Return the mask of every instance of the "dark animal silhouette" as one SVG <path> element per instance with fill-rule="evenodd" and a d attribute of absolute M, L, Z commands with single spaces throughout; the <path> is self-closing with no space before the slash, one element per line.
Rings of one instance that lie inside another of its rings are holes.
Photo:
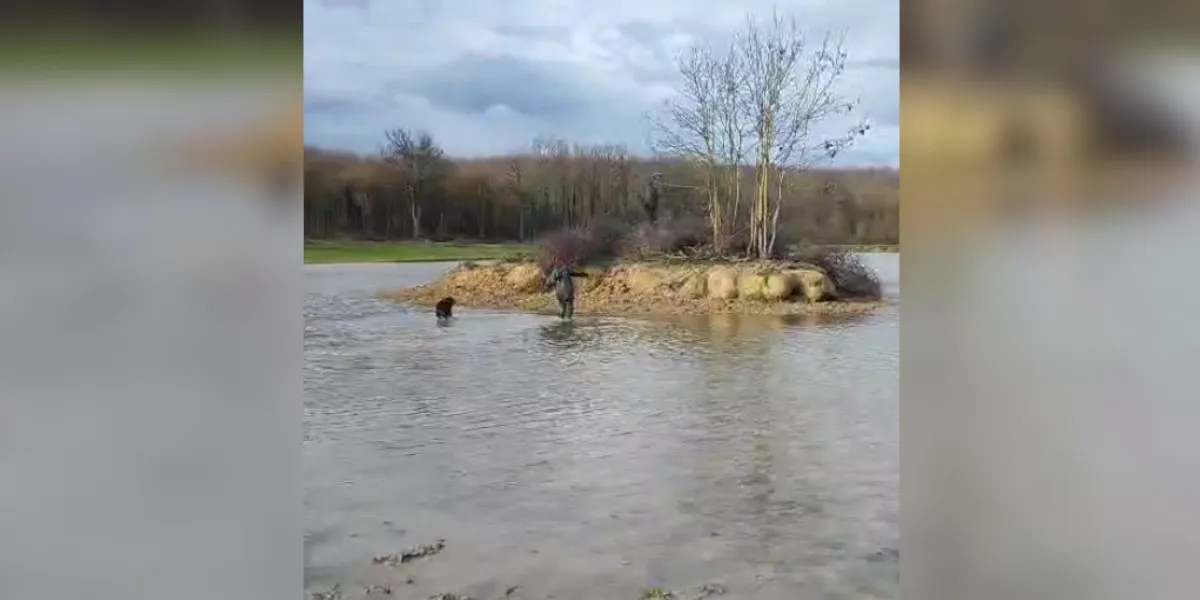
<path fill-rule="evenodd" d="M 436 304 L 435 310 L 436 318 L 440 321 L 447 320 L 452 317 L 452 309 L 456 301 L 451 297 L 445 297 Z"/>

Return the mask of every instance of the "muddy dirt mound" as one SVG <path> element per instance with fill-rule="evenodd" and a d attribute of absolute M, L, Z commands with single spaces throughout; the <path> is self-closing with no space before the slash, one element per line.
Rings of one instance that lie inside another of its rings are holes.
<path fill-rule="evenodd" d="M 581 314 L 708 314 L 753 313 L 781 314 L 862 312 L 878 307 L 881 303 L 873 301 L 837 302 L 839 294 L 832 280 L 817 268 L 804 264 L 768 263 L 740 263 L 720 264 L 695 262 L 676 264 L 639 263 L 587 268 L 579 272 L 584 276 L 576 280 L 576 311 Z M 430 307 L 443 297 L 452 296 L 459 305 L 551 312 L 557 312 L 553 295 L 544 286 L 544 273 L 536 264 L 517 262 L 465 263 L 430 284 L 388 293 L 387 297 Z"/>

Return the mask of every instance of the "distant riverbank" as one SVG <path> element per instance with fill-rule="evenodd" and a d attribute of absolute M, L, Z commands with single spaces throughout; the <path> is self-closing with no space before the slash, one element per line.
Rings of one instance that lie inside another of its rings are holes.
<path fill-rule="evenodd" d="M 382 263 L 426 262 L 504 259 L 517 259 L 531 256 L 536 250 L 535 244 L 507 243 L 434 243 L 418 241 L 360 242 L 356 241 L 338 242 L 311 241 L 304 244 L 304 264 L 356 263 Z M 861 253 L 899 253 L 899 245 L 834 245 L 826 247 Z"/>
<path fill-rule="evenodd" d="M 475 243 L 432 243 L 413 241 L 393 241 L 389 242 L 307 242 L 304 247 L 304 263 L 309 264 L 352 263 L 382 263 L 458 261 L 520 258 L 534 251 L 533 245 L 513 243 L 497 244 Z"/>

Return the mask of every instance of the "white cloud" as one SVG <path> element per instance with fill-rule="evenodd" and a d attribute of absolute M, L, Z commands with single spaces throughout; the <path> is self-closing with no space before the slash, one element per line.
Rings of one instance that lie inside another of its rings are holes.
<path fill-rule="evenodd" d="M 496 154 L 526 147 L 536 135 L 555 135 L 575 142 L 621 142 L 635 151 L 646 151 L 644 112 L 656 108 L 676 77 L 671 60 L 681 48 L 696 40 L 715 39 L 739 27 L 748 13 L 767 16 L 773 7 L 796 16 L 802 27 L 846 32 L 850 66 L 843 78 L 845 94 L 863 99 L 858 116 L 870 118 L 874 127 L 839 163 L 898 165 L 899 141 L 898 0 L 793 0 L 775 3 L 760 0 L 711 3 L 700 10 L 695 2 L 628 0 L 513 0 L 502 2 L 475 0 L 305 0 L 306 137 L 309 144 L 368 152 L 378 147 L 385 129 L 400 127 L 429 130 L 453 155 Z"/>

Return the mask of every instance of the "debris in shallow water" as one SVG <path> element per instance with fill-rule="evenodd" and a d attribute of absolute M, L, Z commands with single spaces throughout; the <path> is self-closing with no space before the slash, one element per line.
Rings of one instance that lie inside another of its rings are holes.
<path fill-rule="evenodd" d="M 341 590 L 341 583 L 333 585 L 335 586 L 324 592 L 314 592 L 310 594 L 310 600 L 341 600 L 343 597 Z"/>
<path fill-rule="evenodd" d="M 711 583 L 699 586 L 695 591 L 693 595 L 693 600 L 700 600 L 715 595 L 724 595 L 728 590 L 719 584 Z"/>
<path fill-rule="evenodd" d="M 449 593 L 440 593 L 430 596 L 428 600 L 476 600 L 469 596 Z"/>
<path fill-rule="evenodd" d="M 445 547 L 445 539 L 439 539 L 433 544 L 420 545 L 405 551 L 401 554 L 400 561 L 406 563 L 416 559 L 434 555 L 441 552 Z"/>
<path fill-rule="evenodd" d="M 512 586 L 507 589 L 505 593 L 505 597 L 511 596 L 514 593 L 519 589 L 519 586 Z"/>
<path fill-rule="evenodd" d="M 434 555 L 442 551 L 445 547 L 445 539 L 439 539 L 433 544 L 427 544 L 421 545 L 405 550 L 398 554 L 379 555 L 373 558 L 374 564 L 386 564 L 393 567 L 422 558 Z"/>
<path fill-rule="evenodd" d="M 393 590 L 389 587 L 381 585 L 375 585 L 364 588 L 365 594 L 370 595 L 378 594 L 389 595 L 393 594 Z"/>
<path fill-rule="evenodd" d="M 727 589 L 718 584 L 712 583 L 697 586 L 688 593 L 679 593 L 663 588 L 650 588 L 642 595 L 642 600 L 702 600 L 711 596 L 727 594 Z"/>

